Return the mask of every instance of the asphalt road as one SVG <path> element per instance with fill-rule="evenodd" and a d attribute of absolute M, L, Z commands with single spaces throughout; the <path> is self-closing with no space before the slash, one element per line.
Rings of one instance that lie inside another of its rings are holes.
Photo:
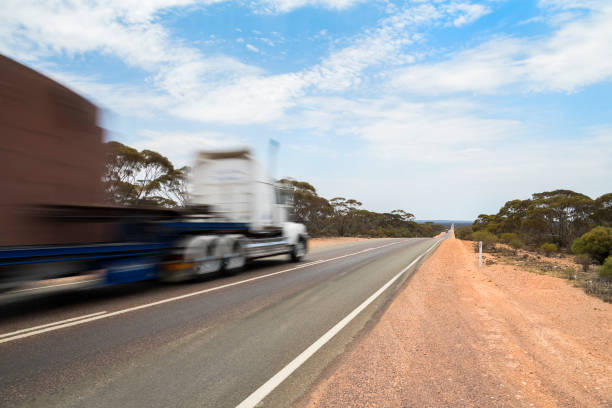
<path fill-rule="evenodd" d="M 233 276 L 215 276 L 203 281 L 171 285 L 148 282 L 97 289 L 70 291 L 53 295 L 33 295 L 21 300 L 0 301 L 0 405 L 38 407 L 234 407 L 243 401 L 435 243 L 435 239 L 384 239 L 332 247 L 309 253 L 303 262 L 294 264 L 278 259 L 256 262 L 243 273 Z M 418 264 L 403 275 L 265 397 L 261 406 L 292 406 L 325 369 L 377 315 Z"/>

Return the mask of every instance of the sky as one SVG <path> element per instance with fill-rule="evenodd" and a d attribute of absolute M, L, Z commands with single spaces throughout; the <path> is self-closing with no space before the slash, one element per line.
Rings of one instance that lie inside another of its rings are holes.
<path fill-rule="evenodd" d="M 430 0 L 397 1 L 325 0 L 99 0 L 4 0 L 0 13 L 0 52 L 61 82 L 104 108 L 100 119 L 108 140 L 117 140 L 139 149 L 153 149 L 167 156 L 178 166 L 188 165 L 195 151 L 250 146 L 261 163 L 270 164 L 269 139 L 280 142 L 276 164 L 269 166 L 273 177 L 287 176 L 312 183 L 324 198 L 339 196 L 361 200 L 364 208 L 377 211 L 407 210 L 421 219 L 473 219 L 482 213 L 495 213 L 507 200 L 527 198 L 533 193 L 563 188 L 597 197 L 612 190 L 612 2 L 608 0 Z"/>

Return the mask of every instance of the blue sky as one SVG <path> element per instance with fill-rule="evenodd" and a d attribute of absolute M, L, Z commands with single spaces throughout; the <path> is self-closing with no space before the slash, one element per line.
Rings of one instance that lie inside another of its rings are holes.
<path fill-rule="evenodd" d="M 471 1 L 467 0 L 397 1 L 323 0 L 150 0 L 63 1 L 5 0 L 0 11 L 0 52 L 42 72 L 85 95 L 104 108 L 103 123 L 109 139 L 159 151 L 179 165 L 189 164 L 194 151 L 248 145 L 265 164 L 269 138 L 280 141 L 277 176 L 288 176 L 313 183 L 324 197 L 343 196 L 361 200 L 367 209 L 384 211 L 402 208 L 423 219 L 443 218 L 472 219 L 482 212 L 493 213 L 508 200 L 558 188 L 568 188 L 596 197 L 612 190 L 612 3 L 608 0 Z"/>

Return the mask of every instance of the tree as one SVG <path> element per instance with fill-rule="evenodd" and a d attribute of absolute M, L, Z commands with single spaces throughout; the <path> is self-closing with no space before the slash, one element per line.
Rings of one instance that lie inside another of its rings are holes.
<path fill-rule="evenodd" d="M 474 232 L 482 230 L 486 230 L 489 225 L 495 223 L 496 216 L 494 215 L 480 214 L 474 222 L 472 226 L 472 228 Z"/>
<path fill-rule="evenodd" d="M 608 193 L 601 196 L 595 200 L 595 209 L 592 219 L 598 224 L 603 226 L 612 227 L 612 193 Z"/>
<path fill-rule="evenodd" d="M 182 207 L 186 205 L 188 200 L 187 183 L 187 178 L 192 169 L 188 166 L 184 166 L 184 167 L 170 171 L 163 177 L 160 180 L 160 184 L 161 188 L 159 192 L 164 197 Z"/>
<path fill-rule="evenodd" d="M 546 224 L 547 231 L 552 241 L 563 246 L 568 246 L 578 236 L 589 230 L 593 226 L 591 216 L 593 212 L 593 200 L 586 195 L 574 192 L 570 190 L 557 190 L 553 191 L 533 194 L 533 199 L 528 211 L 531 210 L 540 214 L 543 218 Z"/>
<path fill-rule="evenodd" d="M 140 151 L 120 143 L 113 141 L 106 143 L 106 166 L 103 178 L 107 194 L 107 200 L 112 203 L 124 205 L 150 205 L 168 207 L 183 206 L 186 202 L 186 189 L 185 184 L 188 168 L 175 169 L 172 163 L 164 156 L 156 152 L 149 150 Z"/>
<path fill-rule="evenodd" d="M 553 238 L 545 215 L 546 210 L 534 206 L 530 206 L 524 219 L 522 220 L 520 229 L 521 233 L 525 238 L 528 243 L 535 244 L 539 244 L 543 242 L 549 241 Z"/>
<path fill-rule="evenodd" d="M 390 213 L 399 217 L 401 221 L 405 221 L 405 222 L 409 221 L 413 221 L 415 217 L 414 216 L 413 214 L 400 209 L 398 209 L 391 211 L 392 212 Z"/>
<path fill-rule="evenodd" d="M 522 222 L 527 215 L 527 211 L 531 203 L 531 200 L 513 200 L 505 203 L 505 204 L 496 215 L 499 225 L 499 232 L 506 233 L 518 233 L 521 227 Z"/>
<path fill-rule="evenodd" d="M 473 238 L 473 232 L 472 227 L 466 226 L 468 227 L 462 227 L 455 230 L 455 235 L 458 239 L 467 240 L 472 240 Z"/>
<path fill-rule="evenodd" d="M 505 232 L 507 233 L 503 233 L 500 238 L 503 243 L 509 244 L 512 240 L 517 239 L 518 239 L 518 235 L 516 233 L 512 232 Z"/>
<path fill-rule="evenodd" d="M 334 210 L 335 216 L 334 218 L 338 234 L 341 236 L 349 235 L 348 233 L 354 218 L 354 213 L 363 203 L 353 199 L 346 199 L 342 197 L 334 197 L 329 202 Z"/>
<path fill-rule="evenodd" d="M 481 230 L 473 232 L 473 240 L 477 242 L 482 240 L 483 246 L 483 251 L 492 251 L 495 249 L 495 245 L 498 240 L 496 236 L 490 232 Z"/>
<path fill-rule="evenodd" d="M 295 221 L 305 224 L 308 230 L 311 235 L 334 235 L 334 232 L 330 230 L 330 220 L 333 216 L 333 208 L 326 199 L 317 195 L 316 190 L 310 183 L 288 179 L 283 179 L 278 182 L 291 188 L 293 193 L 293 212 L 295 217 Z"/>
<path fill-rule="evenodd" d="M 138 185 L 138 193 L 136 199 L 137 202 L 149 201 L 154 201 L 159 197 L 158 193 L 162 190 L 162 185 L 175 171 L 171 162 L 164 156 L 156 152 L 149 150 L 144 150 L 140 152 L 142 166 L 139 174 Z"/>
<path fill-rule="evenodd" d="M 576 263 L 580 264 L 582 267 L 584 272 L 587 272 L 591 263 L 592 263 L 592 259 L 590 255 L 584 253 L 576 256 Z"/>
<path fill-rule="evenodd" d="M 553 253 L 557 252 L 557 246 L 553 243 L 545 243 L 541 245 L 539 249 L 547 256 L 549 256 Z"/>
<path fill-rule="evenodd" d="M 515 238 L 510 239 L 509 244 L 513 249 L 518 249 L 523 248 L 525 244 L 517 237 Z"/>
<path fill-rule="evenodd" d="M 612 278 L 612 256 L 608 256 L 603 263 L 599 271 L 599 277 L 604 278 Z"/>
<path fill-rule="evenodd" d="M 594 259 L 601 263 L 609 256 L 612 254 L 612 228 L 599 226 L 586 233 L 575 240 L 571 248 L 574 253 L 579 254 L 588 254 Z"/>
<path fill-rule="evenodd" d="M 105 172 L 103 176 L 103 181 L 105 185 L 107 194 L 107 199 L 111 202 L 118 204 L 126 204 L 132 202 L 137 194 L 137 179 L 142 167 L 142 158 L 139 152 L 135 149 L 117 142 L 111 141 L 106 144 L 106 163 Z"/>
<path fill-rule="evenodd" d="M 612 194 L 606 194 L 595 200 L 585 195 L 569 190 L 558 189 L 553 191 L 534 193 L 530 199 L 524 200 L 513 200 L 506 202 L 497 214 L 488 215 L 484 214 L 479 215 L 473 225 L 473 231 L 483 230 L 498 235 L 513 233 L 533 246 L 539 246 L 544 243 L 553 243 L 560 247 L 569 247 L 574 239 L 585 233 L 598 224 L 608 225 L 612 223 Z M 510 238 L 503 240 L 509 242 Z"/>

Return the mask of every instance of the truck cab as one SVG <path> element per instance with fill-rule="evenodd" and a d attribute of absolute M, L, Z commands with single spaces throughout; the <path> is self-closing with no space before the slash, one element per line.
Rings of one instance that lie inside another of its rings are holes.
<path fill-rule="evenodd" d="M 197 275 L 224 270 L 239 270 L 247 261 L 257 258 L 288 254 L 293 261 L 298 261 L 306 254 L 308 237 L 305 225 L 289 221 L 292 207 L 292 191 L 290 187 L 269 178 L 260 164 L 254 160 L 249 148 L 224 151 L 203 151 L 198 153 L 188 182 L 189 200 L 189 207 L 202 209 L 191 216 L 192 222 L 218 226 L 231 225 L 238 229 L 230 234 L 214 229 L 207 233 L 185 237 L 178 247 L 177 252 L 187 275 Z"/>

